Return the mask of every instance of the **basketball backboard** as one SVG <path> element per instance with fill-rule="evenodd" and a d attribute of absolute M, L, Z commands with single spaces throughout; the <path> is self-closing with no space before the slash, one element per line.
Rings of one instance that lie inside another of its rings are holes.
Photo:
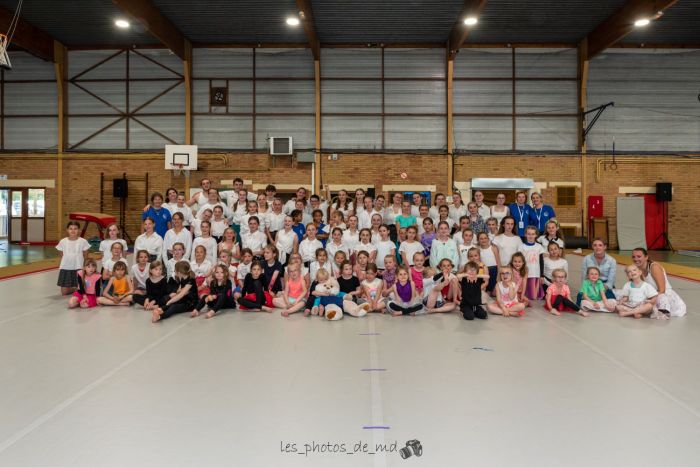
<path fill-rule="evenodd" d="M 188 171 L 197 170 L 198 147 L 195 145 L 165 145 L 165 170 L 184 170 Z"/>

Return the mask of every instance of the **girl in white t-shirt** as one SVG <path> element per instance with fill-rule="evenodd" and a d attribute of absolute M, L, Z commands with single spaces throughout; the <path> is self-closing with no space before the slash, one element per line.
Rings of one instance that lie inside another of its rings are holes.
<path fill-rule="evenodd" d="M 417 253 L 423 253 L 424 249 L 423 245 L 417 240 L 417 226 L 413 225 L 406 228 L 406 238 L 400 245 L 399 250 L 403 265 L 412 266 L 414 265 L 414 255 Z"/>
<path fill-rule="evenodd" d="M 390 240 L 389 235 L 389 230 L 386 224 L 379 227 L 379 232 L 380 238 L 376 245 L 377 249 L 376 264 L 380 274 L 384 272 L 385 266 L 385 256 L 393 256 L 395 259 L 396 247 L 393 241 Z"/>
<path fill-rule="evenodd" d="M 349 257 L 349 250 L 347 246 L 342 242 L 342 237 L 343 233 L 341 229 L 337 227 L 332 229 L 331 236 L 330 240 L 326 243 L 326 249 L 330 258 L 334 258 L 336 253 L 341 250 L 346 256 L 346 258 Z"/>
<path fill-rule="evenodd" d="M 68 236 L 64 238 L 57 244 L 56 249 L 62 252 L 61 262 L 59 268 L 59 275 L 57 283 L 61 290 L 61 295 L 69 295 L 75 292 L 78 286 L 78 277 L 77 272 L 82 269 L 90 246 L 87 240 L 79 236 L 80 223 L 71 220 L 67 225 L 67 232 Z"/>
<path fill-rule="evenodd" d="M 629 265 L 625 270 L 629 281 L 624 286 L 619 295 L 623 298 L 615 308 L 621 317 L 629 317 L 640 318 L 647 315 L 651 316 L 657 299 L 658 293 L 650 284 L 642 280 L 642 274 L 639 268 L 635 265 Z M 664 313 L 658 313 L 654 318 L 663 319 L 669 319 Z"/>
<path fill-rule="evenodd" d="M 536 242 L 537 234 L 537 228 L 533 226 L 528 226 L 525 230 L 526 241 L 520 244 L 517 250 L 525 256 L 528 274 L 525 293 L 526 297 L 531 300 L 539 300 L 545 297 L 542 291 L 542 281 L 541 266 L 545 251 L 541 244 Z"/>
<path fill-rule="evenodd" d="M 377 250 L 376 246 L 371 241 L 371 233 L 370 229 L 365 228 L 360 231 L 359 237 L 360 241 L 355 248 L 355 253 L 358 253 L 360 251 L 366 251 L 369 255 L 369 263 L 374 263 L 376 259 L 377 255 Z"/>
<path fill-rule="evenodd" d="M 563 270 L 568 274 L 569 269 L 567 260 L 562 257 L 563 251 L 557 243 L 553 242 L 548 244 L 547 251 L 548 254 L 543 258 L 543 269 L 542 273 L 543 283 L 543 290 L 546 294 L 547 287 L 553 282 L 553 278 L 552 274 L 554 270 L 559 269 Z"/>
<path fill-rule="evenodd" d="M 197 246 L 203 246 L 206 251 L 206 259 L 212 264 L 216 264 L 217 252 L 217 244 L 215 239 L 210 234 L 210 230 L 211 226 L 209 221 L 202 221 L 201 226 L 202 236 L 195 238 L 192 244 L 191 260 L 195 258 L 195 250 Z"/>
<path fill-rule="evenodd" d="M 500 255 L 500 262 L 501 266 L 508 266 L 510 262 L 512 255 L 517 252 L 519 247 L 522 243 L 522 241 L 518 235 L 515 226 L 515 218 L 508 216 L 506 216 L 501 224 L 498 234 L 493 241 L 493 244 L 498 247 Z"/>
<path fill-rule="evenodd" d="M 100 242 L 99 249 L 102 254 L 101 260 L 103 263 L 111 258 L 111 250 L 112 244 L 117 243 L 122 244 L 123 251 L 127 251 L 128 247 L 126 241 L 121 238 L 121 231 L 116 223 L 111 223 L 107 228 L 107 238 Z"/>

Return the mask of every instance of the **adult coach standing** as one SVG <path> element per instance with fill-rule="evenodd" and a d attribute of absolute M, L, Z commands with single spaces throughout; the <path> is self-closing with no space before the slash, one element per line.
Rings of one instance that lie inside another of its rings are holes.
<path fill-rule="evenodd" d="M 552 206 L 544 204 L 542 195 L 536 191 L 531 194 L 532 207 L 529 224 L 537 227 L 539 234 L 543 234 L 545 230 L 546 225 L 549 220 L 555 217 L 555 212 Z"/>
<path fill-rule="evenodd" d="M 512 203 L 508 206 L 510 214 L 515 220 L 516 225 L 515 226 L 518 236 L 524 239 L 525 233 L 525 228 L 529 225 L 533 215 L 531 206 L 527 204 L 527 194 L 522 191 L 516 192 L 516 202 Z"/>

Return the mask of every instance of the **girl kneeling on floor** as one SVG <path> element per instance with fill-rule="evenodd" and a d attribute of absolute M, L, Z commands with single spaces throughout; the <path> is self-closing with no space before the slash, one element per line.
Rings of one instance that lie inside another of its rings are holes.
<path fill-rule="evenodd" d="M 458 307 L 458 284 L 456 276 L 452 274 L 453 264 L 449 258 L 443 258 L 437 265 L 441 271 L 432 278 L 432 289 L 424 303 L 428 313 L 438 313 L 455 311 Z"/>
<path fill-rule="evenodd" d="M 94 259 L 89 258 L 85 260 L 84 268 L 77 272 L 78 282 L 78 290 L 74 292 L 68 303 L 68 308 L 75 308 L 79 306 L 81 308 L 92 308 L 97 306 L 97 298 L 100 294 L 101 279 L 101 275 L 96 272 L 97 266 Z"/>

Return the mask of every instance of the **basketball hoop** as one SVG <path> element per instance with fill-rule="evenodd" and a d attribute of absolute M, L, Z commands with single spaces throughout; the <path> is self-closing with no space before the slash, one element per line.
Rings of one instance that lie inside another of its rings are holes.
<path fill-rule="evenodd" d="M 0 68 L 8 69 L 9 70 L 12 68 L 9 56 L 7 52 L 8 42 L 7 36 L 3 34 L 0 34 Z"/>
<path fill-rule="evenodd" d="M 189 169 L 184 169 L 185 164 L 174 164 L 172 165 L 176 167 L 174 170 L 176 175 L 179 176 L 185 175 L 183 176 L 187 177 L 189 176 Z"/>

